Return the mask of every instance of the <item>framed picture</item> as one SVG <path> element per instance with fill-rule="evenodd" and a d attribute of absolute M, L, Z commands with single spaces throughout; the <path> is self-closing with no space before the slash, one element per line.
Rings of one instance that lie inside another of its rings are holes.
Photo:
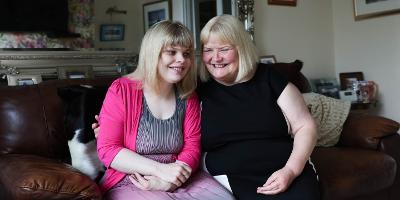
<path fill-rule="evenodd" d="M 398 0 L 353 0 L 354 8 L 354 14 L 355 20 L 367 19 L 368 18 L 375 17 L 392 14 L 399 13 L 400 13 L 400 1 Z"/>
<path fill-rule="evenodd" d="M 102 24 L 100 27 L 100 41 L 123 41 L 124 39 L 125 24 Z"/>
<path fill-rule="evenodd" d="M 327 96 L 339 99 L 339 86 L 336 78 L 322 78 L 320 79 L 310 79 L 310 82 L 312 89 L 313 92 L 321 94 Z"/>
<path fill-rule="evenodd" d="M 58 78 L 61 79 L 68 79 L 87 78 L 93 78 L 93 67 L 84 65 L 85 66 L 61 66 L 57 67 Z"/>
<path fill-rule="evenodd" d="M 154 24 L 160 21 L 166 20 L 170 20 L 172 17 L 171 7 L 171 3 L 170 0 L 161 0 L 163 1 L 159 1 L 143 4 L 143 8 L 144 30 L 145 32 Z"/>
<path fill-rule="evenodd" d="M 339 76 L 340 80 L 341 90 L 345 90 L 350 89 L 352 88 L 353 82 L 358 81 L 363 81 L 364 79 L 363 73 L 361 72 L 349 72 L 345 73 L 340 73 Z"/>
<path fill-rule="evenodd" d="M 30 85 L 37 84 L 43 81 L 41 75 L 30 75 L 26 74 L 22 75 L 18 74 L 19 75 L 7 75 L 7 79 L 9 87 L 10 86 L 26 85 Z"/>
<path fill-rule="evenodd" d="M 260 63 L 269 64 L 276 63 L 276 59 L 274 55 L 269 55 L 265 56 L 261 56 L 260 59 Z"/>
<path fill-rule="evenodd" d="M 297 0 L 268 0 L 268 4 L 272 5 L 276 5 L 291 6 L 296 6 L 297 4 Z"/>

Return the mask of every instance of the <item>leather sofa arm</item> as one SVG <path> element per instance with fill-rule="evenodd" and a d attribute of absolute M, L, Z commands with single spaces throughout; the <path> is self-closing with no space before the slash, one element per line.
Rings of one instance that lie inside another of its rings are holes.
<path fill-rule="evenodd" d="M 94 181 L 69 165 L 53 160 L 38 156 L 18 154 L 8 154 L 0 156 L 0 199 L 11 199 L 26 200 L 34 198 L 37 199 L 87 199 L 94 200 L 101 199 L 101 193 L 99 188 Z"/>
<path fill-rule="evenodd" d="M 343 126 L 343 128 L 338 144 L 340 146 L 355 147 L 359 147 L 377 150 L 379 147 L 382 138 L 392 135 L 396 134 L 399 129 L 400 125 L 398 122 L 383 117 L 371 115 L 363 114 L 350 113 Z"/>
<path fill-rule="evenodd" d="M 312 163 L 314 163 L 320 182 L 322 199 L 327 200 L 333 200 L 354 199 L 359 196 L 366 196 L 369 194 L 382 190 L 391 186 L 395 180 L 396 170 L 396 161 L 391 157 L 383 152 L 360 148 L 344 147 L 316 147 L 313 152 L 311 158 Z M 368 198 L 359 198 L 362 199 L 370 199 Z"/>
<path fill-rule="evenodd" d="M 379 148 L 379 150 L 391 156 L 400 164 L 400 134 L 395 134 L 382 138 Z M 400 165 L 398 166 L 399 168 L 400 166 Z M 399 172 L 400 174 L 400 171 Z"/>
<path fill-rule="evenodd" d="M 397 165 L 397 170 L 394 182 L 389 192 L 391 200 L 398 199 L 399 199 L 400 195 L 400 189 L 399 191 L 400 185 L 400 138 L 400 134 L 396 134 L 382 138 L 379 149 L 383 152 L 391 156 L 396 161 Z"/>

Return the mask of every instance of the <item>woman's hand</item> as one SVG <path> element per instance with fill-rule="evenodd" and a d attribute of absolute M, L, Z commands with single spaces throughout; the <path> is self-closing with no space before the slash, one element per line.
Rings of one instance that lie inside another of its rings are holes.
<path fill-rule="evenodd" d="M 135 172 L 134 174 L 130 175 L 129 176 L 130 181 L 137 187 L 140 189 L 145 190 L 154 190 L 170 192 L 174 191 L 177 187 L 177 186 L 169 182 L 167 182 L 155 176 L 143 176 Z"/>
<path fill-rule="evenodd" d="M 267 195 L 274 195 L 285 191 L 290 185 L 297 176 L 295 174 L 289 167 L 285 166 L 272 174 L 267 180 L 265 184 L 262 186 L 257 188 L 257 193 L 259 193 Z"/>
<path fill-rule="evenodd" d="M 99 116 L 97 115 L 95 115 L 95 118 L 96 122 L 92 123 L 92 124 L 91 126 L 94 132 L 95 136 L 95 138 L 97 138 L 100 131 L 100 127 L 98 123 L 99 119 Z"/>
<path fill-rule="evenodd" d="M 155 175 L 157 176 L 163 180 L 174 184 L 179 187 L 190 177 L 192 169 L 185 163 L 180 161 L 176 161 L 175 163 L 163 164 L 159 167 L 158 173 Z"/>

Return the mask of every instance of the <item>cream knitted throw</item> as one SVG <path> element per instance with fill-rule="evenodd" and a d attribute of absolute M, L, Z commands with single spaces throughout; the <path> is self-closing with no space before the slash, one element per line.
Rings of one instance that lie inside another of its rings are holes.
<path fill-rule="evenodd" d="M 335 145 L 339 140 L 343 125 L 348 115 L 351 106 L 351 102 L 336 99 L 319 94 L 315 93 L 304 93 L 303 96 L 309 110 L 311 114 L 314 118 L 316 122 L 318 129 L 318 135 L 317 146 L 321 146 L 326 147 Z"/>

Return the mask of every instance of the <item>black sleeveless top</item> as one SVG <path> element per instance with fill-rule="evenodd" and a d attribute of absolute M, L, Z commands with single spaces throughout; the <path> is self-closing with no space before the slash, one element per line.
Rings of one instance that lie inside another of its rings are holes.
<path fill-rule="evenodd" d="M 214 175 L 226 174 L 259 173 L 265 174 L 268 169 L 272 172 L 284 166 L 289 157 L 292 150 L 293 142 L 288 132 L 288 127 L 284 116 L 276 101 L 288 83 L 288 81 L 280 74 L 267 65 L 259 64 L 258 68 L 253 78 L 249 81 L 229 86 L 223 85 L 211 79 L 207 82 L 200 84 L 198 88 L 198 92 L 202 105 L 201 121 L 202 143 L 202 150 L 208 152 L 206 158 L 206 166 L 209 172 Z"/>

